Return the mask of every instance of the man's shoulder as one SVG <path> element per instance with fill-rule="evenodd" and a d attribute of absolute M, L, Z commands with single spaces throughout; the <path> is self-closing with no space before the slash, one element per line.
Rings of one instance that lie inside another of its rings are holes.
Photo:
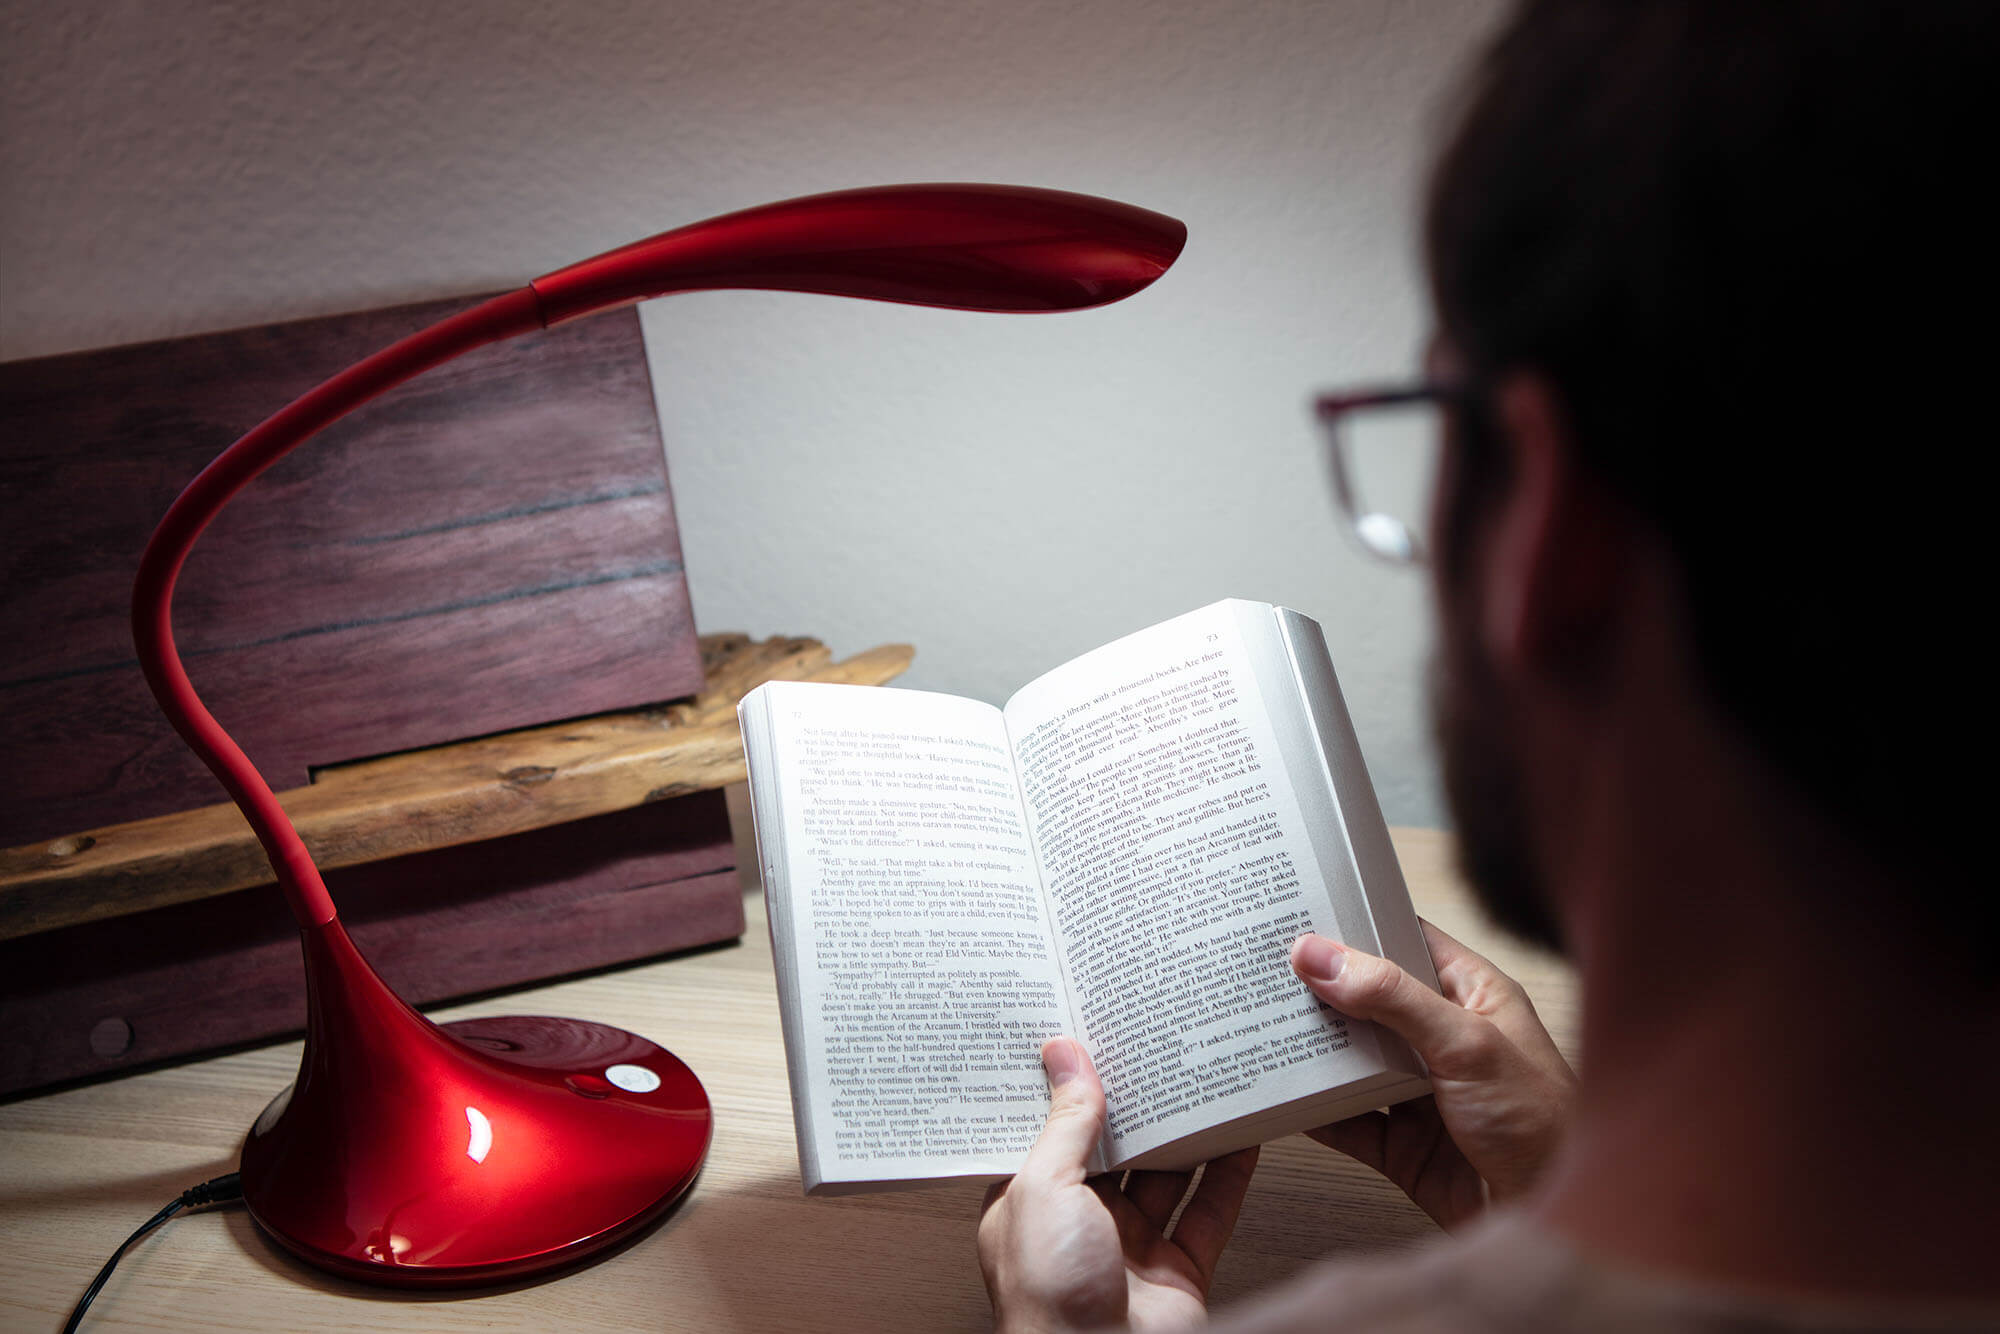
<path fill-rule="evenodd" d="M 1466 1331 L 1555 1334 L 1612 1329 L 1647 1334 L 1801 1334 L 1806 1331 L 1907 1331 L 1911 1334 L 1994 1329 L 1996 1310 L 1858 1311 L 1831 1305 L 1769 1299 L 1598 1264 L 1522 1215 L 1498 1213 L 1468 1232 L 1404 1253 L 1327 1263 L 1263 1299 L 1216 1313 L 1215 1334 L 1277 1334 L 1281 1331 L 1367 1331 L 1371 1334 L 1462 1334 Z"/>

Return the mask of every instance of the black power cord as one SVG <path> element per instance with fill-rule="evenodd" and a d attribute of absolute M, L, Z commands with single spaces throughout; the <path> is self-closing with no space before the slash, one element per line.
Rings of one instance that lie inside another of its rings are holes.
<path fill-rule="evenodd" d="M 117 1263 L 131 1247 L 182 1210 L 241 1201 L 243 1194 L 239 1173 L 231 1172 L 189 1189 L 143 1224 L 117 1249 L 98 1273 L 73 1310 L 63 1329 L 63 1334 L 75 1334 L 87 1309 L 106 1282 Z"/>

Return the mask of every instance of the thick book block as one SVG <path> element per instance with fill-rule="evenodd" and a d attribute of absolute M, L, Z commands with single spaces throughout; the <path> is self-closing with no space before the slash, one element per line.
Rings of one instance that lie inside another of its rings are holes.
<path fill-rule="evenodd" d="M 404 1000 L 424 1004 L 736 938 L 743 932 L 743 910 L 723 792 L 712 790 L 512 836 L 333 871 L 325 876 L 359 948 Z M 298 932 L 275 886 L 268 886 L 0 942 L 0 1095 L 302 1030 L 305 1014 Z"/>
<path fill-rule="evenodd" d="M 624 311 L 480 350 L 410 381 L 310 440 L 249 486 L 195 546 L 175 598 L 176 636 L 195 687 L 276 789 L 300 786 L 320 766 L 689 695 L 703 683 L 652 393 L 635 313 Z M 0 847 L 213 803 L 221 790 L 156 710 L 134 659 L 128 618 L 133 572 L 146 539 L 178 491 L 233 439 L 326 377 L 471 302 L 457 299 L 0 365 L 0 716 Z"/>

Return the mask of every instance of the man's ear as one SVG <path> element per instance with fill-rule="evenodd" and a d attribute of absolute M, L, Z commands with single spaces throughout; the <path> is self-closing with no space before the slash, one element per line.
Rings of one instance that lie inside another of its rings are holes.
<path fill-rule="evenodd" d="M 1482 635 L 1490 664 L 1502 674 L 1571 678 L 1588 671 L 1601 645 L 1608 617 L 1616 613 L 1629 566 L 1631 532 L 1623 508 L 1580 460 L 1563 403 L 1546 376 L 1527 370 L 1499 382 L 1491 405 L 1498 443 L 1509 455 L 1504 494 L 1497 500 L 1474 578 L 1482 585 Z"/>

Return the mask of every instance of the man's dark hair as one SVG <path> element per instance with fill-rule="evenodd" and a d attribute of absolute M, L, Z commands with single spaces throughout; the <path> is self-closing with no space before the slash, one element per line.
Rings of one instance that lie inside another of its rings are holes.
<path fill-rule="evenodd" d="M 1432 178 L 1426 255 L 1443 332 L 1477 375 L 1536 369 L 1552 381 L 1586 463 L 1657 529 L 1680 565 L 1708 692 L 1772 766 L 1886 864 L 1929 870 L 1970 869 L 1991 768 L 1991 668 L 1981 643 L 1995 604 L 1981 550 L 1995 508 L 1989 463 L 1999 225 L 1984 198 L 2000 154 L 2000 4 L 1889 0 L 1530 0 L 1488 51 Z"/>

